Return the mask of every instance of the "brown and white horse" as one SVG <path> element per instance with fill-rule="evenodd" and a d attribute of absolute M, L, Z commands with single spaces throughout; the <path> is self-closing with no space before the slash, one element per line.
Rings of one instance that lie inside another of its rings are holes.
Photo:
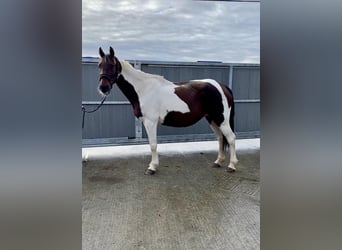
<path fill-rule="evenodd" d="M 110 53 L 106 55 L 100 47 L 99 49 L 100 59 L 99 63 L 100 75 L 98 91 L 103 95 L 108 95 L 115 82 L 130 102 L 133 108 L 134 115 L 142 121 L 145 127 L 147 133 L 152 155 L 152 159 L 145 173 L 151 175 L 155 173 L 159 164 L 157 149 L 157 127 L 158 123 L 164 125 L 178 127 L 182 127 L 189 126 L 199 121 L 202 117 L 206 117 L 219 142 L 219 150 L 217 159 L 213 164 L 217 166 L 221 166 L 225 159 L 225 150 L 228 141 L 230 153 L 230 160 L 227 171 L 232 172 L 236 170 L 235 166 L 238 161 L 236 156 L 234 126 L 233 118 L 234 114 L 234 105 L 232 91 L 225 86 L 212 79 L 192 80 L 187 82 L 173 83 L 158 75 L 149 74 L 135 69 L 127 62 L 117 58 L 112 47 L 110 47 Z"/>

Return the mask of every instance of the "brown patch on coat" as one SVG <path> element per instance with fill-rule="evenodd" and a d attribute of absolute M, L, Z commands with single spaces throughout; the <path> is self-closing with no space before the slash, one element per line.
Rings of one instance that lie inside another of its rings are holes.
<path fill-rule="evenodd" d="M 176 83 L 175 94 L 188 105 L 191 112 L 183 113 L 176 111 L 171 111 L 166 115 L 164 120 L 163 125 L 179 127 L 189 126 L 195 123 L 205 116 L 209 122 L 215 122 L 219 126 L 224 120 L 223 112 L 224 110 L 222 102 L 222 98 L 220 92 L 211 84 L 207 82 L 199 81 L 191 81 L 185 82 Z"/>

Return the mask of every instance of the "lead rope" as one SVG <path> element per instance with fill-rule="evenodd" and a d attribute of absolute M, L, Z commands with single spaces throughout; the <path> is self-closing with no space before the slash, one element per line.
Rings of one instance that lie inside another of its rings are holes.
<path fill-rule="evenodd" d="M 107 96 L 104 96 L 103 100 L 101 102 L 94 110 L 89 110 L 91 111 L 86 110 L 84 106 L 82 104 L 82 110 L 83 114 L 82 119 L 82 129 L 84 128 L 84 124 L 85 116 L 86 113 L 92 113 L 98 110 L 103 104 L 106 99 Z"/>

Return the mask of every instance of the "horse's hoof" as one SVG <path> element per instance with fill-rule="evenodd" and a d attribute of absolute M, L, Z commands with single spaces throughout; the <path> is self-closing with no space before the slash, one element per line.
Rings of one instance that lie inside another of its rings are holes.
<path fill-rule="evenodd" d="M 216 163 L 215 163 L 211 166 L 214 168 L 221 168 L 221 165 L 220 165 Z"/>
<path fill-rule="evenodd" d="M 232 173 L 234 173 L 236 170 L 232 168 L 228 167 L 227 168 L 227 172 Z"/>
<path fill-rule="evenodd" d="M 153 175 L 157 172 L 156 171 L 149 169 L 148 168 L 145 172 L 145 175 Z"/>

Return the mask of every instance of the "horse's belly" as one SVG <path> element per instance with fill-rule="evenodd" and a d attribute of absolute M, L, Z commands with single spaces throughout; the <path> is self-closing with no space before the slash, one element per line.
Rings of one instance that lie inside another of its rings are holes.
<path fill-rule="evenodd" d="M 192 125 L 199 121 L 204 115 L 205 114 L 196 114 L 192 112 L 183 113 L 176 111 L 169 111 L 166 116 L 161 120 L 161 124 L 163 125 L 175 127 L 184 127 Z"/>

